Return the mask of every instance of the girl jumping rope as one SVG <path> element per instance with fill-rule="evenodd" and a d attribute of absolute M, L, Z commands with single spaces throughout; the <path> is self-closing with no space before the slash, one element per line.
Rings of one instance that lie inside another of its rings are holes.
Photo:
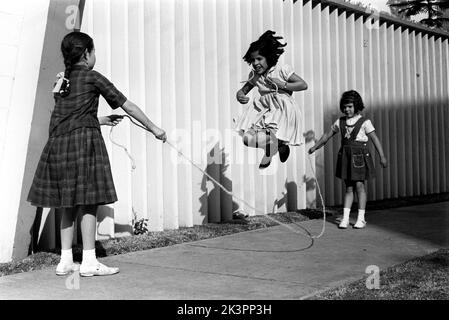
<path fill-rule="evenodd" d="M 309 154 L 311 154 L 321 147 L 326 144 L 329 139 L 339 132 L 341 133 L 341 147 L 338 154 L 336 172 L 336 177 L 344 180 L 346 189 L 344 200 L 343 218 L 339 224 L 339 228 L 347 229 L 349 222 L 350 210 L 352 206 L 354 196 L 353 194 L 355 188 L 358 198 L 358 218 L 353 228 L 360 229 L 366 227 L 365 214 L 365 210 L 367 198 L 365 186 L 365 181 L 374 177 L 374 165 L 373 160 L 367 147 L 368 140 L 371 139 L 379 155 L 382 167 L 387 168 L 387 160 L 384 154 L 382 146 L 369 119 L 363 117 L 360 113 L 364 108 L 362 99 L 358 92 L 352 90 L 343 93 L 340 102 L 340 111 L 346 115 L 336 120 L 329 131 L 322 136 L 314 146 L 309 149 Z"/>
<path fill-rule="evenodd" d="M 242 104 L 248 103 L 249 99 L 246 95 L 257 85 L 261 98 L 255 100 L 252 108 L 247 108 L 236 122 L 236 129 L 243 137 L 243 141 L 246 146 L 265 149 L 265 154 L 258 168 L 267 168 L 271 162 L 271 158 L 279 151 L 280 162 L 286 162 L 290 152 L 289 145 L 296 146 L 303 144 L 302 124 L 301 126 L 302 117 L 300 109 L 296 104 L 291 92 L 306 90 L 307 86 L 306 82 L 296 74 L 289 65 L 277 65 L 279 58 L 284 51 L 285 44 L 281 44 L 278 39 L 283 37 L 274 36 L 275 32 L 268 30 L 256 41 L 251 44 L 243 59 L 253 67 L 246 84 L 236 93 L 237 100 Z"/>
<path fill-rule="evenodd" d="M 77 215 L 81 214 L 81 228 L 83 248 L 82 264 L 79 268 L 80 276 L 99 276 L 119 273 L 119 268 L 108 267 L 97 261 L 95 251 L 96 217 L 97 207 L 117 201 L 108 155 L 100 129 L 100 124 L 113 125 L 119 123 L 117 117 L 97 117 L 99 95 L 103 96 L 112 109 L 122 108 L 127 114 L 140 122 L 159 140 L 166 141 L 166 132 L 152 123 L 139 107 L 130 101 L 105 77 L 93 69 L 96 61 L 94 44 L 91 37 L 81 32 L 72 32 L 64 37 L 61 46 L 65 67 L 64 75 L 57 82 L 54 89 L 55 106 L 51 116 L 48 139 L 41 156 L 27 200 L 34 206 L 55 208 L 56 214 L 61 214 L 61 259 L 56 269 L 56 275 L 65 275 L 78 269 L 78 265 L 73 262 L 72 248 L 74 225 Z"/>

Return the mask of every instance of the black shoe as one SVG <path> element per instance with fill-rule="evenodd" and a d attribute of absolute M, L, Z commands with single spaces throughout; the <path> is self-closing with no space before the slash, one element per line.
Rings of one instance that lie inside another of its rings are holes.
<path fill-rule="evenodd" d="M 271 163 L 271 161 L 272 157 L 269 157 L 265 155 L 264 156 L 262 159 L 261 163 L 259 165 L 259 169 L 263 169 L 268 167 Z"/>
<path fill-rule="evenodd" d="M 288 158 L 290 153 L 290 149 L 289 146 L 283 143 L 280 143 L 278 149 L 280 160 L 283 164 Z"/>

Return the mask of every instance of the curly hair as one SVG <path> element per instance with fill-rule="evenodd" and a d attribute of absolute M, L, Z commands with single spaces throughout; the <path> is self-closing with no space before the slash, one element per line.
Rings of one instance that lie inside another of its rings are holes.
<path fill-rule="evenodd" d="M 362 111 L 364 108 L 364 104 L 362 99 L 360 95 L 357 91 L 353 90 L 350 90 L 343 93 L 340 100 L 340 108 L 341 112 L 344 112 L 344 105 L 348 103 L 353 103 L 355 113 Z"/>
<path fill-rule="evenodd" d="M 70 33 L 66 35 L 62 41 L 61 46 L 61 50 L 64 60 L 65 70 L 64 75 L 64 79 L 59 93 L 63 97 L 67 96 L 70 92 L 70 74 L 74 65 L 80 61 L 86 49 L 89 53 L 93 51 L 94 45 L 93 40 L 90 36 L 86 34 L 81 32 L 76 31 Z"/>
<path fill-rule="evenodd" d="M 280 36 L 274 36 L 275 32 L 268 29 L 264 34 L 261 35 L 257 41 L 251 43 L 249 48 L 245 55 L 244 54 L 243 60 L 249 64 L 252 62 L 251 55 L 254 52 L 258 51 L 259 54 L 264 57 L 267 61 L 268 66 L 271 67 L 277 64 L 279 58 L 284 51 L 283 47 L 285 47 L 288 43 L 282 44 L 277 40 L 284 38 Z"/>

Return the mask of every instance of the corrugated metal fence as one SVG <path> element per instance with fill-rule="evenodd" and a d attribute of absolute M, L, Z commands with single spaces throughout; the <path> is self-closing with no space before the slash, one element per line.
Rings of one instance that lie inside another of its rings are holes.
<path fill-rule="evenodd" d="M 377 179 L 368 184 L 368 200 L 443 192 L 449 190 L 449 172 L 446 168 L 449 157 L 448 119 L 448 37 L 443 34 L 405 24 L 334 1 L 250 0 L 111 0 L 86 0 L 81 29 L 94 37 L 97 59 L 96 69 L 112 79 L 115 85 L 167 131 L 169 138 L 188 156 L 235 194 L 264 212 L 294 210 L 315 205 L 316 191 L 306 151 L 339 116 L 339 97 L 344 90 L 355 89 L 361 93 L 366 106 L 365 115 L 372 119 L 390 164 L 387 169 L 381 169 L 376 155 Z M 251 214 L 257 214 L 222 191 L 168 146 L 124 120 L 113 132 L 113 140 L 126 146 L 135 159 L 136 169 L 131 172 L 131 164 L 124 151 L 109 142 L 109 128 L 103 128 L 110 155 L 119 200 L 114 206 L 102 208 L 99 233 L 111 236 L 121 232 L 128 232 L 134 215 L 149 218 L 151 230 L 160 230 L 230 219 L 234 210 L 242 209 Z M 309 85 L 309 90 L 294 95 L 304 116 L 303 131 L 307 141 L 306 145 L 294 148 L 288 161 L 283 165 L 276 158 L 268 169 L 260 172 L 258 164 L 263 152 L 244 147 L 239 136 L 233 130 L 233 121 L 248 105 L 242 106 L 235 99 L 235 94 L 248 74 L 249 68 L 241 58 L 251 42 L 257 39 L 267 28 L 275 31 L 287 41 L 286 51 L 279 63 L 289 63 Z M 327 206 L 342 203 L 342 184 L 334 176 L 334 167 L 340 138 L 336 137 L 312 157 Z M 110 114 L 110 108 L 103 102 L 99 114 Z"/>

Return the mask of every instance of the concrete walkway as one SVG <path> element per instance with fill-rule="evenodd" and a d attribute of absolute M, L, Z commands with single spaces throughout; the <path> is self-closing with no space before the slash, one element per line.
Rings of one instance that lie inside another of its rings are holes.
<path fill-rule="evenodd" d="M 108 257 L 100 260 L 106 264 L 120 267 L 121 272 L 116 276 L 84 278 L 55 276 L 53 269 L 49 269 L 0 277 L 0 299 L 208 299 L 298 299 L 310 297 L 315 293 L 347 282 L 367 277 L 366 266 L 375 265 L 382 269 L 431 252 L 444 247 L 449 247 L 449 202 L 433 204 L 379 211 L 367 212 L 368 227 L 362 230 L 353 229 L 339 230 L 336 222 L 331 220 L 327 222 L 324 236 L 314 241 L 283 226 L 235 234 L 223 237 L 150 250 Z M 303 228 L 316 235 L 321 231 L 322 220 L 314 220 L 291 226 L 303 233 Z"/>

